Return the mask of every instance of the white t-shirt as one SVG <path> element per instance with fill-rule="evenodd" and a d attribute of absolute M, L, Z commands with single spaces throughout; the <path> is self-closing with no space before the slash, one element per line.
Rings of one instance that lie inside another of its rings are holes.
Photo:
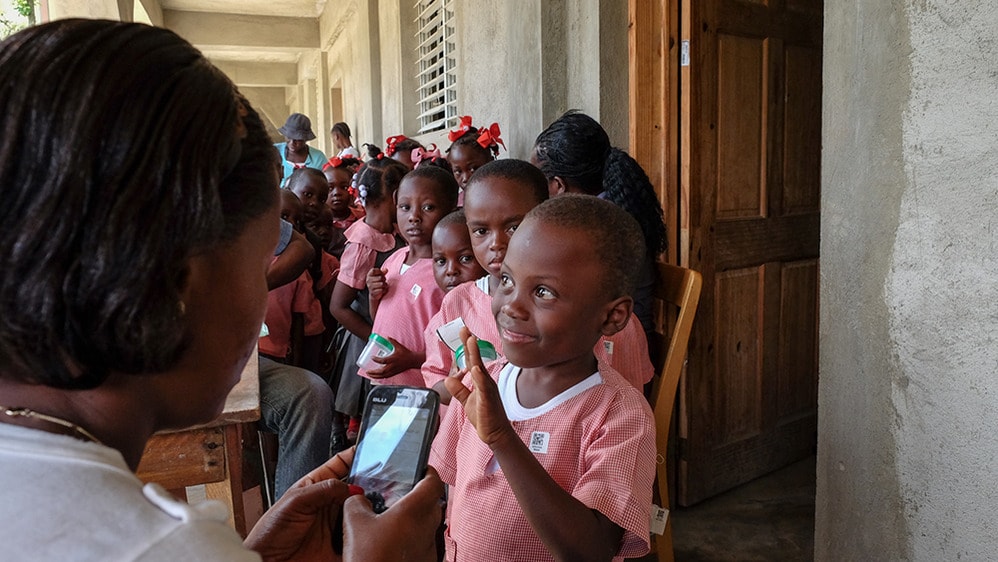
<path fill-rule="evenodd" d="M 341 150 L 337 155 L 337 157 L 341 158 L 349 156 L 354 158 L 361 159 L 360 153 L 357 148 L 353 146 L 349 146 Z"/>
<path fill-rule="evenodd" d="M 224 560 L 228 561 L 261 560 L 258 555 L 244 547 L 240 538 L 226 523 L 227 510 L 220 502 L 208 501 L 194 506 L 178 501 L 157 484 L 144 485 L 128 468 L 118 451 L 99 444 L 85 442 L 71 437 L 0 423 L 0 542 L 5 560 Z"/>

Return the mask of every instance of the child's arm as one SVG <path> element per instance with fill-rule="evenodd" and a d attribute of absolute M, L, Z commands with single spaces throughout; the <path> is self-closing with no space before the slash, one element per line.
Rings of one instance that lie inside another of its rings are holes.
<path fill-rule="evenodd" d="M 470 389 L 461 383 L 462 369 L 460 376 L 450 377 L 445 381 L 448 390 L 464 407 L 467 418 L 474 426 L 480 439 L 490 447 L 529 523 L 556 560 L 611 560 L 619 549 L 624 530 L 601 513 L 588 507 L 559 486 L 541 465 L 516 433 L 505 414 L 497 385 L 487 373 L 479 355 L 477 341 L 465 328 L 462 332 L 474 389 Z"/>
<path fill-rule="evenodd" d="M 292 231 L 290 241 L 285 249 L 279 254 L 278 259 L 273 262 L 268 269 L 267 275 L 268 291 L 296 280 L 316 256 L 312 246 L 304 236 L 296 231 Z"/>
<path fill-rule="evenodd" d="M 369 309 L 372 320 L 375 319 L 378 308 L 381 300 L 388 290 L 388 285 L 386 279 L 386 270 L 375 267 L 368 271 L 366 279 L 366 283 L 369 293 Z"/>
<path fill-rule="evenodd" d="M 359 291 L 337 279 L 330 300 L 329 310 L 335 319 L 350 332 L 365 341 L 369 338 L 372 328 L 361 315 L 352 309 L 351 305 L 358 295 Z"/>

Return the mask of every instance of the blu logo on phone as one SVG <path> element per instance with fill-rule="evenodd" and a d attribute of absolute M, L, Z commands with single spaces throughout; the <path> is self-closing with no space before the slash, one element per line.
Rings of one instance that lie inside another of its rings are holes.
<path fill-rule="evenodd" d="M 438 395 L 430 389 L 398 386 L 375 386 L 367 397 L 358 444 L 349 479 L 353 483 L 363 488 L 375 511 L 379 513 L 387 509 L 412 489 L 425 473 L 430 446 L 436 430 L 439 404 Z"/>

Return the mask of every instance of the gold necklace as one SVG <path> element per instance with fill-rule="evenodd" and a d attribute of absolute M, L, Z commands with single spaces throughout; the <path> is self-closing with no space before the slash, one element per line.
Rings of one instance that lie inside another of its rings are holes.
<path fill-rule="evenodd" d="M 82 427 L 67 420 L 22 407 L 9 407 L 0 406 L 0 412 L 11 418 L 32 418 L 67 428 L 75 433 L 74 437 L 82 440 L 104 445 L 97 437 Z"/>

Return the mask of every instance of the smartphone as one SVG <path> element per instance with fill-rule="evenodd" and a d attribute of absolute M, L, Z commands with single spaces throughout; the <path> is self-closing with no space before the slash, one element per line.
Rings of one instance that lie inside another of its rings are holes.
<path fill-rule="evenodd" d="M 367 397 L 355 454 L 348 481 L 363 488 L 376 513 L 382 513 L 411 490 L 425 474 L 430 449 L 438 424 L 439 397 L 432 389 L 386 385 L 373 387 Z"/>

